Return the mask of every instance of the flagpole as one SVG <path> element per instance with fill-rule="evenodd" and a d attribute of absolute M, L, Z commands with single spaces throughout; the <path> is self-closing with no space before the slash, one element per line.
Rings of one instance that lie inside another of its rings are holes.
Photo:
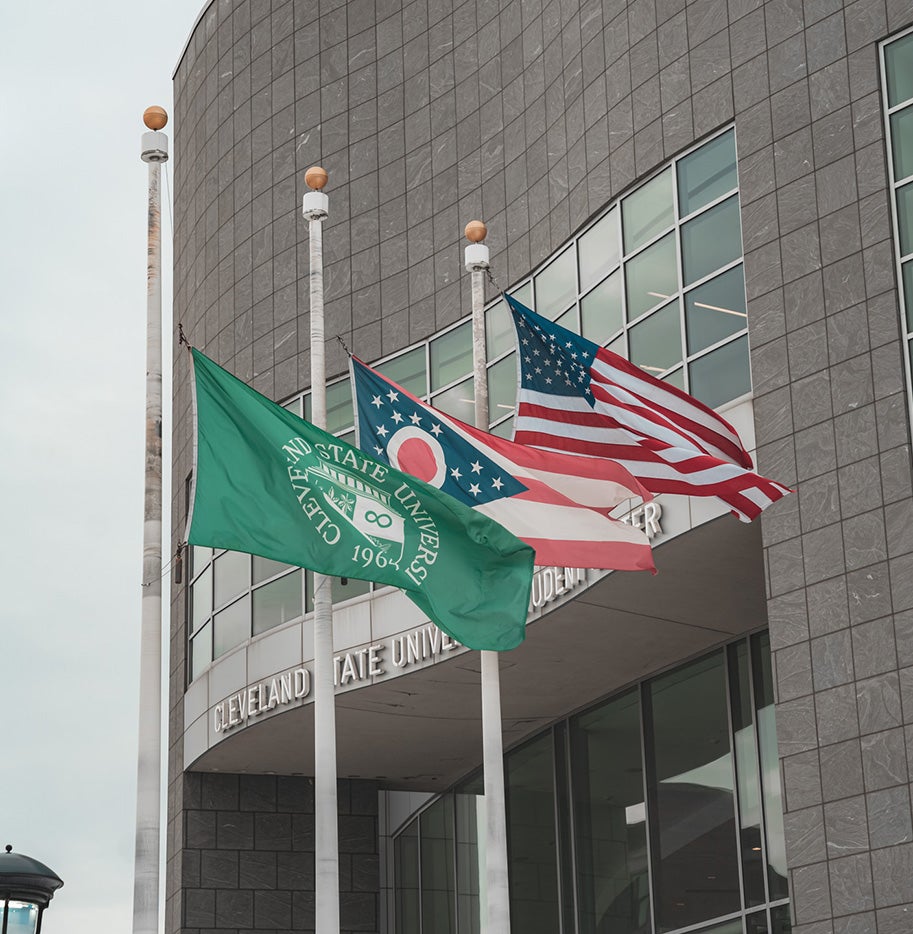
<path fill-rule="evenodd" d="M 481 685 L 484 787 L 487 818 L 486 873 L 488 898 L 486 934 L 510 934 L 510 917 L 506 814 L 499 667 L 499 652 L 481 651 Z M 465 267 L 471 272 L 473 365 L 475 396 L 475 426 L 487 431 L 489 427 L 488 385 L 487 380 L 484 309 L 484 276 L 489 267 L 489 248 L 482 242 L 487 234 L 486 225 L 480 221 L 472 221 L 467 224 L 464 232 L 469 244 L 465 249 Z"/>
<path fill-rule="evenodd" d="M 152 106 L 144 112 L 143 119 L 148 131 L 142 135 L 141 159 L 148 164 L 146 408 L 140 676 L 133 921 L 133 934 L 158 934 L 160 838 L 161 741 L 162 577 L 162 325 L 160 164 L 168 160 L 168 138 L 161 130 L 167 123 L 167 113 L 160 107 Z"/>
<path fill-rule="evenodd" d="M 314 674 L 315 788 L 315 929 L 318 934 L 339 934 L 339 880 L 335 703 L 333 660 L 332 594 L 331 578 L 314 572 Z M 328 197 L 322 190 L 328 179 L 326 171 L 317 165 L 306 170 L 305 181 L 312 190 L 305 193 L 303 200 L 303 216 L 309 223 L 310 346 L 311 376 L 311 422 L 320 429 L 326 429 L 326 389 L 322 236 L 322 224 L 328 215 Z"/>

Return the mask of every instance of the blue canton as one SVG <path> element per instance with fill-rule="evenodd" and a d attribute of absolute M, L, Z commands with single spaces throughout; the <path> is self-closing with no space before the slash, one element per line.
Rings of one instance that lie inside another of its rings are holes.
<path fill-rule="evenodd" d="M 520 361 L 521 387 L 541 393 L 561 396 L 576 395 L 585 399 L 590 405 L 594 405 L 589 370 L 599 348 L 596 344 L 535 313 L 510 296 L 506 296 L 517 330 Z"/>
<path fill-rule="evenodd" d="M 442 422 L 430 408 L 418 405 L 409 397 L 388 383 L 371 370 L 352 359 L 353 385 L 356 400 L 360 445 L 363 450 L 390 464 L 388 445 L 400 429 L 411 426 L 424 432 L 439 443 L 443 451 L 446 467 L 444 482 L 436 485 L 443 491 L 471 507 L 519 494 L 528 488 Z"/>

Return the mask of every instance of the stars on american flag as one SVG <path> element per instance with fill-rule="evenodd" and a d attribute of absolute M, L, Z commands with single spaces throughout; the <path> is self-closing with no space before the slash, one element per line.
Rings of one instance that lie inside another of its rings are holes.
<path fill-rule="evenodd" d="M 588 367 L 580 363 L 581 356 L 586 357 L 572 339 L 560 340 L 540 324 L 529 322 L 519 315 L 515 317 L 522 335 L 521 344 L 525 346 L 532 345 L 531 353 L 524 353 L 522 370 L 525 383 L 540 391 L 551 393 L 568 391 L 576 395 L 581 395 L 592 403 L 593 397 L 590 385 Z"/>

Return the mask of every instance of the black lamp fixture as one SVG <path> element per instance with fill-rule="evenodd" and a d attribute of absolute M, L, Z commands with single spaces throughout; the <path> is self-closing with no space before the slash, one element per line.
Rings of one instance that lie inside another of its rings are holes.
<path fill-rule="evenodd" d="M 55 873 L 42 863 L 25 855 L 12 852 L 12 845 L 6 845 L 4 853 L 0 853 L 0 907 L 2 911 L 2 923 L 0 934 L 40 934 L 43 913 L 55 893 L 64 883 Z"/>

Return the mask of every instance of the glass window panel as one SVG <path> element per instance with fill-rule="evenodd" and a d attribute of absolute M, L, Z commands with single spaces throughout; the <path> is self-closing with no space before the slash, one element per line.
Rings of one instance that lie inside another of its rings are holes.
<path fill-rule="evenodd" d="M 327 425 L 326 430 L 331 433 L 336 433 L 350 427 L 354 424 L 354 419 L 350 379 L 347 377 L 342 380 L 326 387 Z"/>
<path fill-rule="evenodd" d="M 647 867 L 646 826 L 640 730 L 640 705 L 637 691 L 632 691 L 571 721 L 571 744 L 573 795 L 577 848 L 578 907 L 581 934 L 632 934 L 650 931 L 649 886 Z"/>
<path fill-rule="evenodd" d="M 739 208 L 739 202 L 737 194 L 683 225 L 681 229 L 683 276 L 686 285 L 698 280 L 719 268 L 740 257 L 742 251 Z"/>
<path fill-rule="evenodd" d="M 353 427 L 353 429 L 338 435 L 338 439 L 352 446 L 357 448 L 358 446 L 356 442 L 356 435 Z"/>
<path fill-rule="evenodd" d="M 430 379 L 432 391 L 448 384 L 472 372 L 472 347 L 471 322 L 467 322 L 431 341 L 430 346 Z"/>
<path fill-rule="evenodd" d="M 513 440 L 513 432 L 514 428 L 513 423 L 514 419 L 512 415 L 511 417 L 491 428 L 491 433 L 508 440 Z"/>
<path fill-rule="evenodd" d="M 536 310 L 540 314 L 553 320 L 576 298 L 577 291 L 574 247 L 572 243 L 535 277 Z"/>
<path fill-rule="evenodd" d="M 679 302 L 675 301 L 658 310 L 631 328 L 628 333 L 631 361 L 653 375 L 658 375 L 682 361 L 682 353 Z"/>
<path fill-rule="evenodd" d="M 302 584 L 301 571 L 297 570 L 253 591 L 253 635 L 259 634 L 284 623 L 302 616 Z"/>
<path fill-rule="evenodd" d="M 752 637 L 751 644 L 755 698 L 756 718 L 759 740 L 759 749 L 764 812 L 766 828 L 769 898 L 773 901 L 788 897 L 786 856 L 783 817 L 782 794 L 780 784 L 769 637 L 766 632 Z"/>
<path fill-rule="evenodd" d="M 627 358 L 626 339 L 626 335 L 622 334 L 621 336 L 607 345 L 607 349 Z"/>
<path fill-rule="evenodd" d="M 250 587 L 250 578 L 251 556 L 245 553 L 227 551 L 217 558 L 214 563 L 214 607 L 220 607 Z"/>
<path fill-rule="evenodd" d="M 625 274 L 627 298 L 627 318 L 629 322 L 634 320 L 647 310 L 664 302 L 678 291 L 678 280 L 675 238 L 674 234 L 670 234 L 625 264 Z"/>
<path fill-rule="evenodd" d="M 570 766 L 569 727 L 567 721 L 560 721 L 553 726 L 553 734 L 557 838 L 558 844 L 557 860 L 560 874 L 559 899 L 561 914 L 561 930 L 569 932 L 576 930 L 576 914 L 573 893 L 575 886 L 574 864 L 572 853 L 572 817 L 569 766 Z"/>
<path fill-rule="evenodd" d="M 212 599 L 212 568 L 208 567 L 191 587 L 191 633 L 196 632 L 211 615 L 213 606 Z"/>
<path fill-rule="evenodd" d="M 671 225 L 674 220 L 672 189 L 672 172 L 670 167 L 622 201 L 622 211 L 625 253 L 629 253 L 646 243 Z"/>
<path fill-rule="evenodd" d="M 740 265 L 688 292 L 685 297 L 687 346 L 689 354 L 696 353 L 745 328 L 747 324 L 743 267 Z"/>
<path fill-rule="evenodd" d="M 730 682 L 736 774 L 738 787 L 739 831 L 745 903 L 748 908 L 764 904 L 765 896 L 761 822 L 761 795 L 756 735 L 751 691 L 748 643 L 744 641 L 729 647 Z"/>
<path fill-rule="evenodd" d="M 618 230 L 618 208 L 614 208 L 578 239 L 578 252 L 581 290 L 585 290 L 601 279 L 620 262 L 620 248 Z"/>
<path fill-rule="evenodd" d="M 702 928 L 696 931 L 692 934 L 743 934 L 742 922 L 741 918 L 736 918 L 717 924 Z"/>
<path fill-rule="evenodd" d="M 394 838 L 394 867 L 396 883 L 395 896 L 395 934 L 420 934 L 418 818 L 411 825 Z"/>
<path fill-rule="evenodd" d="M 422 931 L 438 934 L 452 934 L 455 927 L 455 894 L 453 800 L 450 795 L 439 799 L 422 813 L 419 818 L 420 832 L 421 896 Z"/>
<path fill-rule="evenodd" d="M 510 295 L 529 308 L 535 310 L 533 291 L 532 280 L 530 280 L 517 287 L 508 291 Z"/>
<path fill-rule="evenodd" d="M 669 383 L 685 391 L 684 368 L 680 368 L 663 376 L 662 381 Z"/>
<path fill-rule="evenodd" d="M 305 613 L 309 613 L 313 611 L 313 594 L 314 590 L 313 583 L 313 572 L 305 569 Z"/>
<path fill-rule="evenodd" d="M 195 678 L 212 662 L 212 625 L 207 623 L 193 638 L 191 645 L 191 679 Z"/>
<path fill-rule="evenodd" d="M 10 899 L 8 905 L 5 929 L 6 934 L 34 934 L 37 928 L 39 913 L 38 904 Z"/>
<path fill-rule="evenodd" d="M 250 595 L 246 594 L 240 599 L 216 615 L 213 620 L 213 659 L 217 658 L 249 638 L 251 630 Z"/>
<path fill-rule="evenodd" d="M 792 926 L 790 910 L 790 906 L 788 905 L 781 905 L 771 909 L 771 926 L 772 934 L 791 934 L 792 930 Z"/>
<path fill-rule="evenodd" d="M 309 421 L 312 419 L 312 413 L 311 396 L 308 392 L 303 398 L 303 409 L 304 411 L 303 418 Z"/>
<path fill-rule="evenodd" d="M 913 259 L 903 264 L 902 269 L 902 274 L 907 331 L 913 331 Z"/>
<path fill-rule="evenodd" d="M 376 369 L 415 395 L 424 397 L 428 391 L 427 387 L 426 358 L 424 345 L 409 351 L 395 358 L 377 366 Z"/>
<path fill-rule="evenodd" d="M 576 333 L 579 333 L 579 329 L 577 317 L 577 305 L 576 303 L 568 309 L 562 314 L 555 318 L 555 323 L 559 324 L 563 327 Z"/>
<path fill-rule="evenodd" d="M 507 304 L 502 300 L 487 310 L 485 318 L 487 360 L 491 360 L 516 346 L 515 328 Z"/>
<path fill-rule="evenodd" d="M 913 251 L 913 182 L 897 190 L 897 213 L 901 255 L 905 256 Z"/>
<path fill-rule="evenodd" d="M 296 415 L 302 418 L 302 400 L 300 396 L 284 405 L 284 408 Z"/>
<path fill-rule="evenodd" d="M 731 130 L 707 143 L 699 149 L 678 162 L 678 191 L 680 216 L 685 217 L 738 186 L 734 134 Z"/>
<path fill-rule="evenodd" d="M 190 577 L 194 576 L 211 560 L 213 552 L 212 548 L 201 546 L 190 546 L 189 550 L 190 554 Z"/>
<path fill-rule="evenodd" d="M 518 380 L 516 354 L 510 354 L 488 369 L 489 417 L 489 424 L 515 410 Z"/>
<path fill-rule="evenodd" d="M 257 584 L 282 572 L 288 570 L 291 565 L 254 555 L 253 558 L 253 583 Z"/>
<path fill-rule="evenodd" d="M 767 923 L 766 912 L 762 911 L 746 915 L 746 934 L 769 934 L 769 929 Z"/>
<path fill-rule="evenodd" d="M 472 794 L 458 794 L 454 795 L 456 815 L 456 874 L 457 896 L 457 934 L 481 934 L 481 906 L 487 903 L 485 896 L 485 880 L 479 866 L 479 840 L 486 837 L 486 816 L 483 797 Z"/>
<path fill-rule="evenodd" d="M 751 387 L 747 335 L 715 350 L 693 362 L 689 367 L 690 393 L 709 406 L 714 408 L 750 391 Z"/>
<path fill-rule="evenodd" d="M 506 787 L 508 822 L 511 928 L 524 934 L 553 934 L 560 929 L 559 914 L 552 737 L 550 732 L 506 756 Z"/>
<path fill-rule="evenodd" d="M 603 344 L 623 326 L 622 298 L 621 294 L 622 276 L 619 269 L 597 286 L 581 300 L 581 334 L 596 343 Z"/>
<path fill-rule="evenodd" d="M 334 604 L 365 594 L 370 592 L 371 586 L 370 582 L 353 578 L 347 578 L 344 585 L 341 578 L 332 578 L 332 599 Z"/>
<path fill-rule="evenodd" d="M 433 397 L 432 402 L 433 406 L 470 424 L 474 424 L 474 385 L 472 379 L 468 379 Z"/>
<path fill-rule="evenodd" d="M 741 902 L 736 844 L 733 773 L 729 737 L 724 656 L 721 651 L 652 681 L 648 687 L 652 722 L 645 725 L 651 743 L 655 773 L 650 775 L 651 816 L 657 844 L 653 849 L 655 898 L 658 931 L 668 931 L 738 911 Z"/>
<path fill-rule="evenodd" d="M 891 114 L 891 132 L 894 168 L 894 175 L 897 180 L 901 180 L 913 174 L 913 106 Z"/>
<path fill-rule="evenodd" d="M 913 33 L 912 33 L 885 47 L 885 59 L 888 95 L 888 103 L 891 108 L 913 97 Z"/>

